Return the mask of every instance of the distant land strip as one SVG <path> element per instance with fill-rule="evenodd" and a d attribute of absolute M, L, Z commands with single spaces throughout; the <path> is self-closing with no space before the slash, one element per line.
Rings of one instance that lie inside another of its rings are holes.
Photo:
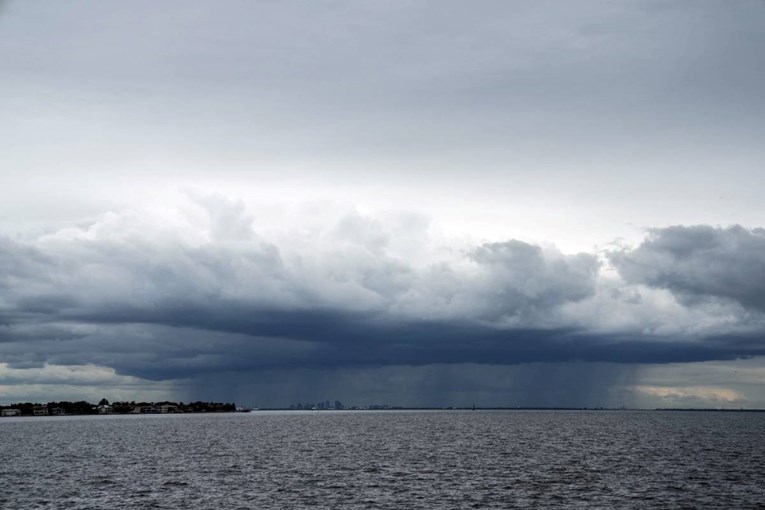
<path fill-rule="evenodd" d="M 225 413 L 260 411 L 292 411 L 296 412 L 315 411 L 321 412 L 327 411 L 469 411 L 629 411 L 648 412 L 652 411 L 673 412 L 730 412 L 763 413 L 765 409 L 755 408 L 666 408 L 550 407 L 503 406 L 483 407 L 474 406 L 422 407 L 414 407 L 379 405 L 344 407 L 340 409 L 333 408 L 281 407 L 248 408 L 231 403 L 208 402 L 198 401 L 189 403 L 165 401 L 159 402 L 147 402 L 123 401 L 110 403 L 103 398 L 97 405 L 84 401 L 71 402 L 67 401 L 49 402 L 45 404 L 26 402 L 0 406 L 0 417 L 47 416 L 153 414 Z"/>
<path fill-rule="evenodd" d="M 0 417 L 27 416 L 57 416 L 80 415 L 139 414 L 205 413 L 238 412 L 246 412 L 250 409 L 239 407 L 234 403 L 205 402 L 201 401 L 188 403 L 167 401 L 157 402 L 126 402 L 122 401 L 110 403 L 107 399 L 102 399 L 97 405 L 84 401 L 71 402 L 67 401 L 40 403 L 16 403 L 5 406 L 0 406 Z"/>

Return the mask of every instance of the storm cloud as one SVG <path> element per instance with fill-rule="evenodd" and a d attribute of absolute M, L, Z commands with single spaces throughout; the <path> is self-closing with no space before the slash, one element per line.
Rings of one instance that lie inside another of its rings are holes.
<path fill-rule="evenodd" d="M 397 226 L 350 210 L 300 239 L 274 235 L 279 241 L 264 238 L 244 204 L 221 196 L 190 196 L 187 210 L 178 211 L 173 230 L 143 211 L 112 212 L 91 225 L 57 231 L 32 240 L 0 240 L 0 286 L 2 290 L 0 350 L 9 366 L 17 368 L 84 363 L 111 367 L 121 374 L 155 380 L 180 379 L 230 371 L 305 369 L 319 370 L 367 367 L 461 364 L 512 365 L 543 362 L 659 363 L 732 359 L 765 353 L 760 330 L 752 327 L 754 310 L 723 329 L 665 333 L 626 326 L 605 328 L 596 303 L 608 302 L 616 313 L 636 315 L 643 306 L 661 306 L 651 301 L 647 291 L 669 289 L 681 298 L 673 305 L 685 313 L 715 315 L 687 295 L 719 296 L 755 308 L 761 304 L 762 231 L 741 228 L 677 227 L 654 231 L 640 247 L 608 254 L 624 280 L 615 283 L 604 278 L 598 253 L 565 254 L 551 245 L 544 247 L 513 239 L 443 251 L 451 256 L 422 264 L 392 253 Z M 637 292 L 635 284 L 643 287 L 641 299 L 624 299 Z"/>
<path fill-rule="evenodd" d="M 626 281 L 668 289 L 681 299 L 690 303 L 704 299 L 721 299 L 733 301 L 750 310 L 761 312 L 765 311 L 765 229 L 746 229 L 740 226 L 723 227 L 699 226 L 675 226 L 667 228 L 652 230 L 648 238 L 637 249 L 611 253 L 611 260 Z"/>

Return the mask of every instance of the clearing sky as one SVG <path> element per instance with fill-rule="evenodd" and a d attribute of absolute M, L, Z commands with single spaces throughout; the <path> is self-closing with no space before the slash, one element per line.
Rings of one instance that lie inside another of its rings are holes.
<path fill-rule="evenodd" d="M 0 402 L 66 399 L 215 399 L 265 407 L 337 398 L 347 404 L 538 406 L 765 407 L 765 99 L 765 1 L 419 1 L 405 2 L 293 1 L 46 2 L 9 0 L 0 6 Z"/>

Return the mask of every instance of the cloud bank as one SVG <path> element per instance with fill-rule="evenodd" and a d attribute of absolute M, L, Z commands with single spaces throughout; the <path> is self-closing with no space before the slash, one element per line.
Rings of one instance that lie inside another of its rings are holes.
<path fill-rule="evenodd" d="M 381 218 L 351 210 L 284 229 L 260 228 L 244 204 L 221 196 L 190 195 L 184 206 L 159 212 L 130 210 L 103 215 L 99 221 L 26 239 L 0 238 L 0 353 L 10 369 L 89 364 L 111 368 L 121 375 L 156 380 L 180 380 L 216 373 L 262 370 L 304 370 L 447 364 L 511 365 L 544 362 L 660 363 L 733 359 L 764 354 L 765 232 L 759 228 L 694 226 L 654 229 L 640 246 L 601 253 L 566 254 L 555 248 L 514 240 L 448 247 L 420 217 L 413 234 L 406 215 Z"/>

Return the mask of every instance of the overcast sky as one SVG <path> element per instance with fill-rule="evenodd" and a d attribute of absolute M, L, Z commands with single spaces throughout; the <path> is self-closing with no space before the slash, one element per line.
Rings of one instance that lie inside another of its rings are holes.
<path fill-rule="evenodd" d="M 61 399 L 216 399 L 265 406 L 339 398 L 349 404 L 765 407 L 765 99 L 765 1 L 415 1 L 409 2 L 291 1 L 44 2 L 11 0 L 0 3 L 0 357 L 0 402 Z"/>

